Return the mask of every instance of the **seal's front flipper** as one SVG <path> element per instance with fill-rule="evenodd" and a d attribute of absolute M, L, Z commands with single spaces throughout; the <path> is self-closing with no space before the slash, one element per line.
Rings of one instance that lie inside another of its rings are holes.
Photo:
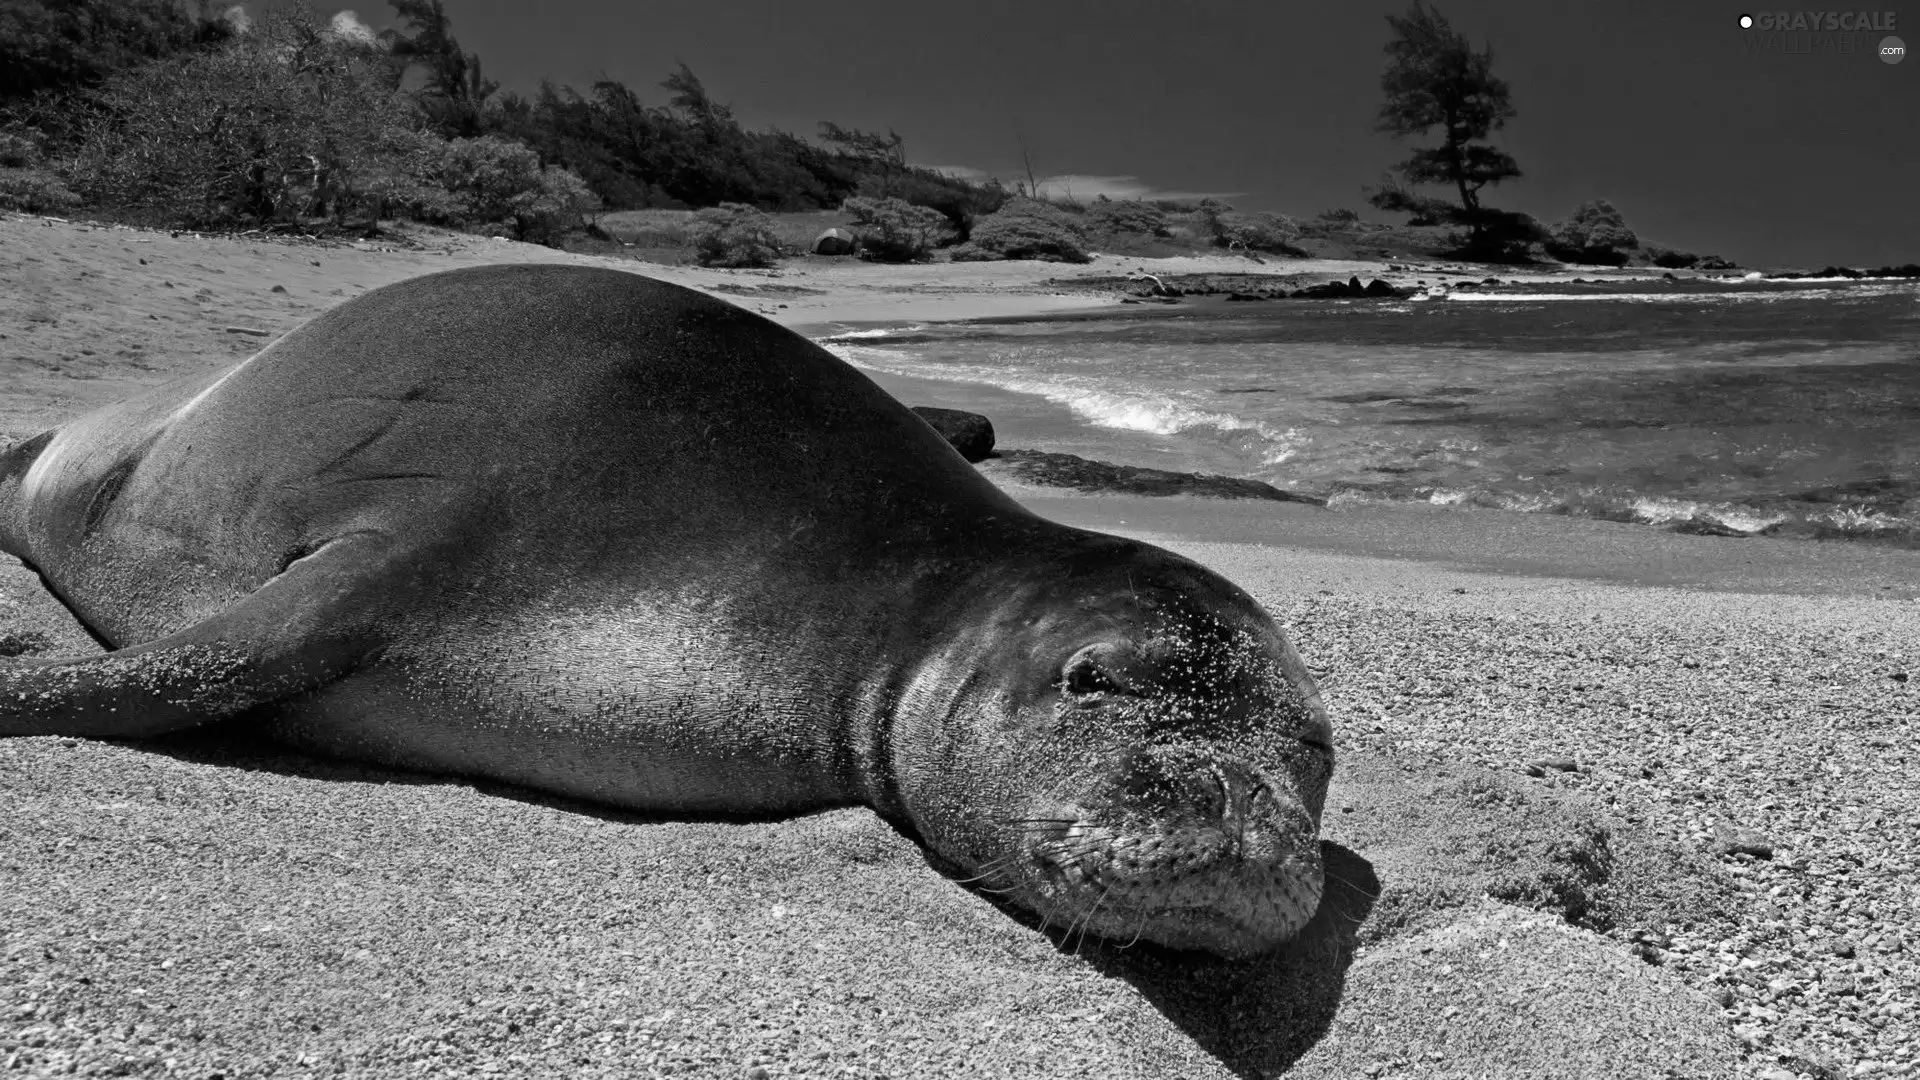
<path fill-rule="evenodd" d="M 152 736 L 228 716 L 320 686 L 344 674 L 377 649 L 368 583 L 388 547 L 386 536 L 358 532 L 326 543 L 220 614 L 163 639 L 96 656 L 62 659 L 0 660 L 0 736 L 53 735 L 129 738 Z"/>

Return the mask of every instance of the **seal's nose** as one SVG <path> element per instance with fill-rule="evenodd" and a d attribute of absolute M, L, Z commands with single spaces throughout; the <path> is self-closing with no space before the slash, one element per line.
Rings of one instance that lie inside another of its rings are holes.
<path fill-rule="evenodd" d="M 1280 802 L 1264 773 L 1254 766 L 1232 758 L 1165 751 L 1149 751 L 1136 757 L 1126 772 L 1126 792 L 1136 802 L 1182 810 L 1235 835 L 1244 831 L 1250 821 L 1272 814 Z"/>
<path fill-rule="evenodd" d="M 1235 762 L 1224 762 L 1213 765 L 1211 775 L 1221 791 L 1220 802 L 1220 816 L 1227 821 L 1243 821 L 1249 815 L 1254 799 L 1264 794 L 1270 797 L 1264 777 L 1254 770 Z"/>
<path fill-rule="evenodd" d="M 1212 763 L 1207 770 L 1203 781 L 1212 789 L 1210 800 L 1214 816 L 1222 832 L 1231 839 L 1236 854 L 1243 855 L 1246 851 L 1250 831 L 1258 821 L 1273 816 L 1278 807 L 1278 801 L 1270 784 L 1260 770 L 1236 761 L 1226 760 Z"/>

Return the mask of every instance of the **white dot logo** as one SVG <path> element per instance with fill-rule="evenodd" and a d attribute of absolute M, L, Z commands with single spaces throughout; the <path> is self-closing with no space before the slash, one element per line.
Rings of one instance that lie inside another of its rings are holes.
<path fill-rule="evenodd" d="M 1750 15 L 1744 14 L 1739 17 L 1739 25 L 1744 29 L 1750 29 L 1754 23 L 1754 18 Z"/>
<path fill-rule="evenodd" d="M 1897 36 L 1888 36 L 1881 41 L 1878 52 L 1882 61 L 1888 64 L 1898 64 L 1904 59 L 1906 51 L 1903 41 Z"/>

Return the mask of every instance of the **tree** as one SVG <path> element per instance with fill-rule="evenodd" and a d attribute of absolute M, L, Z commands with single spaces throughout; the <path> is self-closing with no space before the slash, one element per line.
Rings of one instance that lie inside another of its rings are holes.
<path fill-rule="evenodd" d="M 660 84 L 663 88 L 674 92 L 668 103 L 680 111 L 686 119 L 704 130 L 716 133 L 735 126 L 731 107 L 713 101 L 704 89 L 703 85 L 683 60 L 678 65 L 678 69 Z"/>
<path fill-rule="evenodd" d="M 829 145 L 834 153 L 856 164 L 861 170 L 878 174 L 880 178 L 879 198 L 893 196 L 892 186 L 893 178 L 907 169 L 903 138 L 890 129 L 884 136 L 855 129 L 845 129 L 830 121 L 820 121 L 821 139 Z"/>
<path fill-rule="evenodd" d="M 417 96 L 423 110 L 442 134 L 450 138 L 479 136 L 485 129 L 485 108 L 487 100 L 500 88 L 497 82 L 484 78 L 480 57 L 463 50 L 450 32 L 450 22 L 441 0 L 387 0 L 401 20 L 412 30 L 411 35 L 389 30 L 382 35 L 392 56 L 399 61 L 395 80 L 414 64 L 425 68 L 427 77 Z"/>
<path fill-rule="evenodd" d="M 1491 46 L 1476 52 L 1438 11 L 1416 0 L 1405 15 L 1386 17 L 1395 34 L 1384 48 L 1390 58 L 1380 84 L 1386 96 L 1375 129 L 1398 137 L 1422 135 L 1439 126 L 1443 141 L 1439 147 L 1417 149 L 1395 169 L 1411 184 L 1446 183 L 1458 189 L 1465 220 L 1478 238 L 1484 221 L 1478 192 L 1487 185 L 1523 175 L 1513 157 L 1481 141 L 1515 115 L 1506 83 L 1491 73 Z"/>
<path fill-rule="evenodd" d="M 109 75 L 146 61 L 218 43 L 230 37 L 234 27 L 223 17 L 209 13 L 203 2 L 197 15 L 188 12 L 175 0 L 0 0 L 0 102 L 15 100 L 43 91 L 95 86 Z"/>
<path fill-rule="evenodd" d="M 76 144 L 64 167 L 73 186 L 96 205 L 138 211 L 189 227 L 284 220 L 328 212 L 339 219 L 368 203 L 370 179 L 387 168 L 386 160 L 410 146 L 417 115 L 391 90 L 389 59 L 383 47 L 334 32 L 311 8 L 296 5 L 267 11 L 256 30 L 215 49 L 188 52 L 123 71 L 85 94 L 74 123 Z"/>

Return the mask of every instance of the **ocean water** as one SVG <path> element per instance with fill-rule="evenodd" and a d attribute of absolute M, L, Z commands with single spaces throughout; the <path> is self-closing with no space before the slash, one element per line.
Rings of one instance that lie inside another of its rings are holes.
<path fill-rule="evenodd" d="M 1341 503 L 1369 500 L 1582 515 L 1649 523 L 1714 522 L 1743 532 L 1920 541 L 1920 283 L 1822 283 L 1703 292 L 1555 287 L 1416 302 L 1298 301 L 1129 307 L 1095 317 L 845 329 L 820 340 L 879 380 L 910 380 L 917 403 L 976 408 L 994 420 L 1002 445 L 1064 451 L 1123 463 L 1251 477 Z"/>

